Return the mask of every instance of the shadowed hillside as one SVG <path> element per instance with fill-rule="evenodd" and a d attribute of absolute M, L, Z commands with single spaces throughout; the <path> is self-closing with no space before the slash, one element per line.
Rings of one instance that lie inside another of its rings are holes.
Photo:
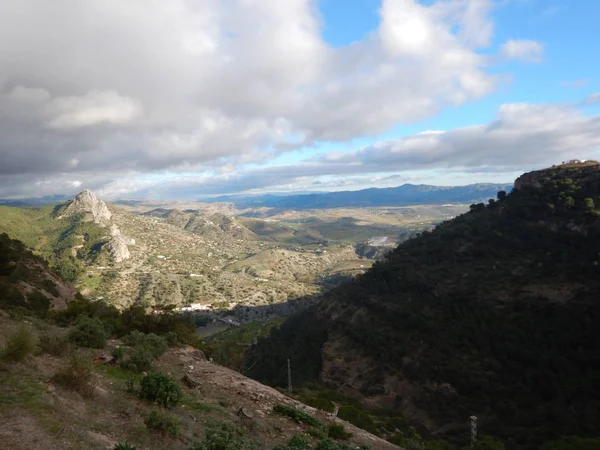
<path fill-rule="evenodd" d="M 595 436 L 600 418 L 600 326 L 600 306 L 597 295 L 600 284 L 600 174 L 598 166 L 582 167 L 558 167 L 523 175 L 512 193 L 499 192 L 497 201 L 473 205 L 470 212 L 404 243 L 357 280 L 331 291 L 319 305 L 290 319 L 251 349 L 246 364 L 250 375 L 273 385 L 286 385 L 285 360 L 291 358 L 296 382 L 318 381 L 363 399 L 372 406 L 392 409 L 426 427 L 429 432 L 461 444 L 468 435 L 468 416 L 477 414 L 482 432 L 501 438 L 511 448 L 536 448 L 540 443 L 565 435 Z"/>

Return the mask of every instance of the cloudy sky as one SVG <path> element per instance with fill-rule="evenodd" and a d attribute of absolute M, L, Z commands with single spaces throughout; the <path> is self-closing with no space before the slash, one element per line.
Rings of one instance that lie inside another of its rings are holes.
<path fill-rule="evenodd" d="M 208 195 L 248 192 L 336 190 L 394 186 L 408 182 L 446 185 L 512 181 L 519 173 L 574 158 L 600 158 L 600 63 L 594 52 L 600 44 L 600 2 L 587 0 L 171 0 L 0 0 L 0 198 L 74 193 L 88 187 L 106 198 L 199 198 Z"/>

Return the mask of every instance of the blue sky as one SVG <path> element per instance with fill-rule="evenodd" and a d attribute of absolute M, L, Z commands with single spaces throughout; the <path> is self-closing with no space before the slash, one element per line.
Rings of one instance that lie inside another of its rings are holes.
<path fill-rule="evenodd" d="M 14 5 L 0 4 L 0 174 L 0 197 L 70 194 L 87 187 L 105 197 L 194 198 L 220 194 L 355 189 L 398 185 L 406 182 L 451 185 L 481 182 L 509 182 L 521 173 L 573 158 L 600 158 L 600 63 L 594 53 L 600 42 L 600 3 L 590 0 L 318 0 L 200 2 L 131 0 L 123 3 L 69 0 L 51 5 L 43 0 L 22 0 Z"/>
<path fill-rule="evenodd" d="M 500 105 L 507 103 L 537 103 L 556 102 L 576 103 L 600 91 L 600 60 L 593 57 L 591 49 L 600 45 L 600 32 L 597 21 L 600 16 L 600 3 L 592 0 L 569 1 L 565 0 L 515 0 L 496 3 L 492 16 L 494 20 L 495 30 L 491 48 L 498 48 L 507 40 L 513 38 L 536 40 L 544 45 L 544 58 L 539 64 L 530 64 L 517 61 L 498 65 L 492 71 L 510 76 L 510 80 L 496 91 L 482 99 L 453 108 L 448 108 L 429 119 L 410 124 L 400 124 L 382 135 L 355 140 L 343 146 L 328 143 L 312 149 L 286 154 L 270 163 L 275 164 L 286 164 L 298 162 L 306 158 L 307 153 L 319 153 L 341 148 L 353 149 L 357 146 L 369 145 L 380 140 L 394 139 L 428 130 L 448 130 L 492 121 Z M 323 38 L 333 46 L 345 46 L 353 43 L 376 31 L 379 24 L 380 1 L 376 0 L 321 0 L 318 5 L 323 22 Z M 521 172 L 517 171 L 513 173 L 484 176 L 480 181 L 499 182 L 512 181 L 510 177 Z M 437 183 L 455 184 L 456 174 L 445 176 L 432 170 Z M 591 106 L 584 110 L 587 114 L 598 113 L 600 108 Z M 431 1 L 421 1 L 422 5 L 435 3 Z M 427 177 L 429 172 L 424 171 L 422 176 Z"/>

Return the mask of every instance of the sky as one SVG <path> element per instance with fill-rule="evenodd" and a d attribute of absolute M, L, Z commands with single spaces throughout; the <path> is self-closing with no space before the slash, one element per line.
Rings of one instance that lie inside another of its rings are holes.
<path fill-rule="evenodd" d="M 197 199 L 220 194 L 349 190 L 405 184 L 463 185 L 480 182 L 509 183 L 522 173 L 573 159 L 600 159 L 600 62 L 595 53 L 600 44 L 600 2 L 593 0 L 165 0 L 18 0 L 0 0 L 0 198 L 71 195 L 88 187 L 104 198 Z"/>

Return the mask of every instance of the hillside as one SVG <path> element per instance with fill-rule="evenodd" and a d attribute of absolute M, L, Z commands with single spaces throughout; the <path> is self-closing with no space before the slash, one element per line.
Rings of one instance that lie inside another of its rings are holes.
<path fill-rule="evenodd" d="M 3 232 L 0 236 L 0 307 L 23 308 L 31 310 L 44 311 L 51 307 L 57 309 L 66 308 L 66 303 L 75 297 L 75 290 L 70 286 L 57 274 L 49 269 L 47 262 L 29 252 L 20 241 L 11 239 Z"/>
<path fill-rule="evenodd" d="M 389 188 L 372 188 L 355 191 L 347 191 L 289 195 L 239 196 L 222 196 L 212 200 L 218 202 L 231 202 L 240 208 L 251 207 L 266 207 L 297 210 L 310 209 L 350 207 L 399 206 L 428 204 L 465 203 L 484 201 L 495 196 L 496 192 L 503 190 L 509 190 L 512 186 L 506 185 L 480 183 L 466 186 L 438 186 L 405 184 L 401 186 Z"/>
<path fill-rule="evenodd" d="M 364 272 L 382 252 L 361 250 L 360 244 L 374 237 L 385 236 L 398 243 L 446 218 L 452 217 L 466 209 L 466 205 L 429 205 L 393 208 L 350 209 L 346 208 L 297 211 L 283 210 L 268 212 L 269 208 L 238 210 L 231 204 L 202 204 L 191 202 L 138 202 L 133 205 L 111 206 L 86 189 L 71 200 L 54 206 L 30 207 L 0 206 L 0 231 L 23 241 L 29 249 L 48 260 L 51 267 L 88 297 L 107 300 L 120 307 L 136 304 L 147 308 L 171 306 L 180 307 L 198 306 L 205 310 L 221 311 L 239 306 L 256 309 L 256 314 L 236 314 L 240 320 L 265 314 L 276 315 L 291 308 L 263 308 L 289 300 L 319 294 L 345 279 Z M 270 217 L 249 217 L 241 215 L 264 214 Z"/>
<path fill-rule="evenodd" d="M 204 343 L 196 337 L 194 324 L 188 318 L 168 313 L 147 315 L 142 308 L 134 307 L 121 311 L 103 302 L 91 302 L 78 294 L 47 268 L 47 263 L 27 250 L 21 243 L 0 234 L 0 447 L 13 450 L 46 449 L 206 450 L 211 449 L 254 450 L 299 450 L 298 443 L 305 449 L 348 450 L 352 449 L 393 450 L 397 447 L 343 421 L 294 400 L 280 392 L 209 361 L 198 347 Z"/>
<path fill-rule="evenodd" d="M 512 193 L 499 192 L 497 201 L 472 205 L 471 211 L 400 245 L 383 262 L 377 262 L 365 275 L 326 294 L 321 304 L 289 319 L 250 349 L 245 365 L 249 375 L 272 385 L 286 385 L 285 360 L 290 357 L 297 383 L 316 381 L 362 399 L 373 407 L 395 411 L 423 427 L 425 432 L 463 445 L 468 437 L 468 416 L 478 415 L 480 432 L 500 438 L 511 448 L 536 448 L 541 443 L 565 435 L 597 436 L 600 419 L 600 305 L 597 294 L 600 284 L 600 167 L 558 167 L 520 176 Z"/>

